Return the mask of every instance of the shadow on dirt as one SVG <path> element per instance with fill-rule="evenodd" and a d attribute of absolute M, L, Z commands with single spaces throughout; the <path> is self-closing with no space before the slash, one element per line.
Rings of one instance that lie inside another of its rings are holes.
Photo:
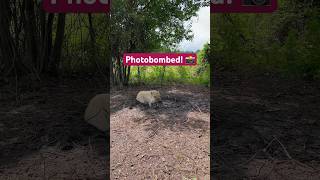
<path fill-rule="evenodd" d="M 160 91 L 162 101 L 154 104 L 150 107 L 147 105 L 142 104 L 136 101 L 136 96 L 140 90 L 147 90 L 143 87 L 132 87 L 128 89 L 120 90 L 111 93 L 111 99 L 118 97 L 118 104 L 114 102 L 115 105 L 111 107 L 111 110 L 114 114 L 122 109 L 127 108 L 131 109 L 136 108 L 144 112 L 145 116 L 142 118 L 137 118 L 134 120 L 136 123 L 143 124 L 147 121 L 149 122 L 145 130 L 150 132 L 156 136 L 158 130 L 167 129 L 173 131 L 187 131 L 194 130 L 206 132 L 210 130 L 210 123 L 208 118 L 206 118 L 205 112 L 208 117 L 209 109 L 209 89 L 202 87 L 198 87 L 184 86 L 182 87 L 150 87 L 147 89 L 154 89 Z M 193 116 L 189 114 L 192 113 L 197 114 Z"/>
<path fill-rule="evenodd" d="M 66 152 L 72 150 L 76 145 L 85 146 L 91 145 L 98 151 L 101 156 L 106 156 L 108 154 L 108 139 L 107 133 L 102 133 L 97 130 L 86 123 L 83 118 L 84 112 L 86 105 L 95 94 L 104 93 L 105 89 L 100 83 L 92 81 L 92 85 L 84 84 L 82 79 L 69 79 L 59 83 L 54 81 L 50 80 L 35 89 L 27 87 L 21 87 L 21 104 L 17 105 L 15 102 L 15 95 L 11 93 L 10 87 L 1 89 L 0 124 L 0 167 L 15 166 L 16 163 L 24 157 L 37 152 L 42 148 L 51 147 L 57 147 L 61 150 Z"/>
<path fill-rule="evenodd" d="M 296 80 L 281 79 L 275 75 L 246 75 L 236 72 L 226 72 L 214 71 L 215 75 L 213 80 L 212 99 L 212 132 L 211 136 L 214 140 L 211 144 L 214 154 L 212 154 L 212 172 L 218 179 L 247 178 L 248 164 L 252 159 L 271 159 L 287 160 L 291 158 L 307 164 L 312 161 L 320 163 L 320 157 L 318 153 L 320 148 L 320 117 L 318 112 L 320 111 L 320 89 L 317 83 L 312 83 Z M 281 142 L 274 143 L 275 138 Z M 282 143 L 283 147 L 279 144 Z"/>

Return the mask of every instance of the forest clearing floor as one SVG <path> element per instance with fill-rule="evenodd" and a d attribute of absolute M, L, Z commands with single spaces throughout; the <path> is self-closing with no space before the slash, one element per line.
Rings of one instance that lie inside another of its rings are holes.
<path fill-rule="evenodd" d="M 218 179 L 242 179 L 289 180 L 320 179 L 320 83 L 316 81 L 308 82 L 302 80 L 281 78 L 275 74 L 262 74 L 216 69 L 213 74 L 214 74 L 212 93 L 213 106 L 211 106 L 213 114 L 213 132 L 212 137 L 214 140 L 213 148 L 214 154 L 212 154 L 214 162 L 212 166 L 212 175 Z"/>
<path fill-rule="evenodd" d="M 111 114 L 110 131 L 111 141 L 111 179 L 177 179 L 190 178 L 210 179 L 210 151 L 209 147 L 210 139 L 210 93 L 209 88 L 198 86 L 178 85 L 174 86 L 134 86 L 122 89 L 114 87 L 111 91 Z M 160 91 L 162 102 L 153 104 L 152 107 L 138 103 L 135 98 L 137 94 L 140 90 L 150 90 L 152 89 Z"/>
<path fill-rule="evenodd" d="M 214 160 L 212 175 L 222 179 L 298 179 L 320 179 L 320 83 L 280 78 L 275 75 L 255 75 L 230 71 L 221 71 L 215 70 L 214 74 L 212 103 L 213 121 L 212 137 L 214 140 L 212 156 Z M 39 85 L 31 85 L 26 81 L 21 89 L 22 101 L 17 105 L 14 86 L 0 86 L 0 179 L 105 179 L 108 166 L 107 136 L 89 125 L 82 119 L 86 105 L 95 94 L 105 93 L 105 85 L 102 80 L 78 78 L 57 81 L 48 80 Z M 111 177 L 126 177 L 132 173 L 138 177 L 178 177 L 206 176 L 209 168 L 208 150 L 209 132 L 208 118 L 209 108 L 208 89 L 189 86 L 165 87 L 149 87 L 158 90 L 164 95 L 162 104 L 155 104 L 152 108 L 138 104 L 135 100 L 136 93 L 140 90 L 150 88 L 146 87 L 132 87 L 126 90 L 112 89 L 111 94 L 111 156 Z"/>
<path fill-rule="evenodd" d="M 20 102 L 16 102 L 15 86 L 0 86 L 0 179 L 20 179 L 95 179 L 106 179 L 108 168 L 108 136 L 86 123 L 83 117 L 86 106 L 90 99 L 97 94 L 106 92 L 104 81 L 96 78 L 89 78 L 85 77 L 64 78 L 59 81 L 55 79 L 43 79 L 41 83 L 35 82 L 34 84 L 28 79 L 24 79 L 20 81 Z"/>

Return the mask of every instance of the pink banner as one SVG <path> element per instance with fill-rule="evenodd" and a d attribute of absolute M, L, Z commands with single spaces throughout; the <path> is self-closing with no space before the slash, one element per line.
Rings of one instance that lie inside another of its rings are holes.
<path fill-rule="evenodd" d="M 53 13 L 106 13 L 110 11 L 110 8 L 111 0 L 43 0 L 43 7 L 46 12 Z"/>
<path fill-rule="evenodd" d="M 211 0 L 211 8 L 210 6 L 211 13 L 270 13 L 276 11 L 278 6 L 277 0 Z"/>
<path fill-rule="evenodd" d="M 192 66 L 197 64 L 197 55 L 194 53 L 125 53 L 123 56 L 123 64 L 127 66 Z"/>

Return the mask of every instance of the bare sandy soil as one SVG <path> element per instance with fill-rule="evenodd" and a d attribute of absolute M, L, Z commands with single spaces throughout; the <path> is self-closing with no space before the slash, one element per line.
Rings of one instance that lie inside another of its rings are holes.
<path fill-rule="evenodd" d="M 210 97 L 208 88 L 191 86 L 155 87 L 145 87 L 133 87 L 120 90 L 114 89 L 111 92 L 111 163 L 111 179 L 183 179 L 185 178 L 210 179 L 210 120 L 209 101 Z M 155 89 L 161 92 L 162 102 L 154 104 L 151 108 L 147 105 L 139 104 L 135 99 L 139 90 L 148 90 Z"/>

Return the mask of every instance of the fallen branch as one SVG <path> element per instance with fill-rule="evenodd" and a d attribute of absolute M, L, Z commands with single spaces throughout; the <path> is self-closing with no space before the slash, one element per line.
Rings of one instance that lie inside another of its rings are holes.
<path fill-rule="evenodd" d="M 262 151 L 262 152 L 266 153 L 268 149 L 275 140 L 276 139 L 272 139 L 265 148 L 261 149 L 258 151 L 244 163 L 243 163 L 239 166 L 243 166 L 247 164 L 253 160 L 258 154 L 258 153 Z"/>
<path fill-rule="evenodd" d="M 197 106 L 196 104 L 193 104 L 192 103 L 188 101 L 188 102 L 193 107 L 193 109 L 195 109 L 196 110 L 196 108 L 197 108 L 200 113 L 202 113 L 201 109 L 199 108 L 199 106 Z M 197 107 L 195 108 L 195 107 Z"/>
<path fill-rule="evenodd" d="M 291 160 L 293 159 L 291 155 L 289 153 L 285 147 L 276 136 L 273 136 L 276 141 L 280 144 L 287 157 Z"/>

